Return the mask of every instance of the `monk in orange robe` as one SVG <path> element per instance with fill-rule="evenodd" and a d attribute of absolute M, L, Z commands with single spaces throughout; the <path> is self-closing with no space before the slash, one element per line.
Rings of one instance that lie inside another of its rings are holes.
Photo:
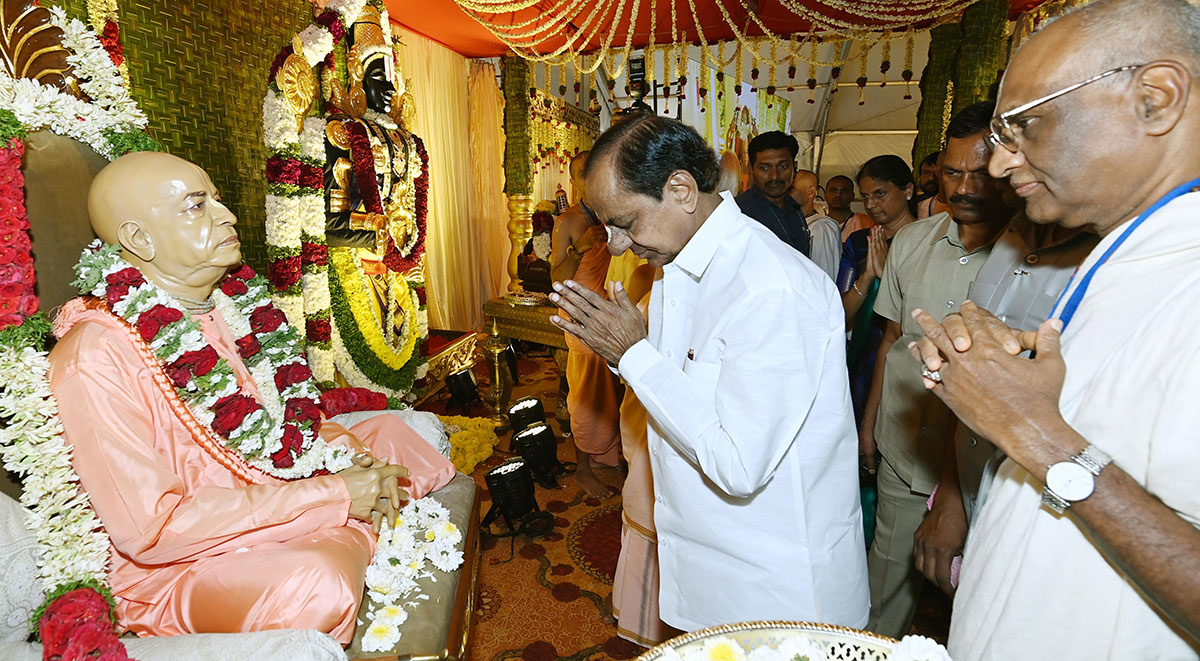
<path fill-rule="evenodd" d="M 240 632 L 284 628 L 317 629 L 348 645 L 352 638 L 366 570 L 377 542 L 370 521 L 382 510 L 392 512 L 405 496 L 395 485 L 411 469 L 408 492 L 415 499 L 450 482 L 454 466 L 398 418 L 384 414 L 348 429 L 326 420 L 319 428 L 320 437 L 375 457 L 336 474 L 284 481 L 253 468 L 230 451 L 225 457 L 201 446 L 163 385 L 163 370 L 125 322 L 94 302 L 75 299 L 54 320 L 60 339 L 50 356 L 50 379 L 77 474 L 109 536 L 112 562 L 109 573 L 119 627 L 143 635 Z M 122 257 L 139 269 L 146 280 L 181 303 L 201 326 L 203 337 L 231 367 L 243 392 L 262 403 L 265 397 L 240 355 L 221 311 L 203 303 L 227 270 L 240 262 L 240 246 L 232 226 L 237 220 L 218 200 L 211 179 L 197 166 L 168 155 L 144 152 L 119 158 L 98 175 L 88 198 L 93 227 L 102 241 L 123 245 Z"/>
<path fill-rule="evenodd" d="M 576 483 L 591 497 L 605 497 L 614 495 L 616 491 L 600 482 L 593 473 L 593 465 L 617 466 L 620 460 L 619 410 L 622 390 L 618 379 L 605 361 L 571 334 L 564 334 L 568 346 L 567 375 L 569 389 L 567 404 L 577 456 Z M 586 166 L 587 152 L 580 152 L 569 165 L 573 189 L 579 197 L 578 202 L 558 216 L 552 235 L 552 279 L 556 282 L 573 280 L 603 295 L 611 258 L 607 250 L 607 235 L 604 228 L 587 206 L 583 196 L 583 171 Z"/>

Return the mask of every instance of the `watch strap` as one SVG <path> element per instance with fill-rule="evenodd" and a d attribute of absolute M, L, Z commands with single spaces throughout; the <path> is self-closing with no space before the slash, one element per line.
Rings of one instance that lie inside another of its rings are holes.
<path fill-rule="evenodd" d="M 1056 493 L 1048 486 L 1044 486 L 1041 495 L 1041 499 L 1042 503 L 1058 514 L 1063 514 L 1071 503 L 1060 496 Z"/>
<path fill-rule="evenodd" d="M 1079 453 L 1071 457 L 1073 461 L 1082 466 L 1095 476 L 1099 476 L 1100 471 L 1112 462 L 1111 456 L 1091 444 L 1089 444 Z"/>

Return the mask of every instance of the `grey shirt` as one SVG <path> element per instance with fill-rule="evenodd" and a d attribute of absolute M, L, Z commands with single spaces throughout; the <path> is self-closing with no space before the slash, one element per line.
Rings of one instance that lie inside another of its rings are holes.
<path fill-rule="evenodd" d="M 1064 290 L 1074 272 L 1099 241 L 1099 237 L 1086 231 L 1074 234 L 1055 240 L 1056 225 L 1036 225 L 1020 214 L 999 238 L 970 288 L 970 299 L 1011 327 L 1023 330 L 1034 330 L 1048 318 L 1060 293 Z M 959 423 L 954 439 L 960 487 L 969 522 L 982 505 L 983 498 L 1004 455 L 990 442 Z"/>

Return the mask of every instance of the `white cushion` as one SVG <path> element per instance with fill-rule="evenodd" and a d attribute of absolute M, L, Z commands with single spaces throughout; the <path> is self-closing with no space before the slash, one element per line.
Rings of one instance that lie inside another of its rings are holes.
<path fill-rule="evenodd" d="M 0 587 L 0 643 L 25 641 L 30 632 L 29 621 L 33 613 L 42 602 L 43 596 L 37 577 L 34 535 L 25 528 L 25 510 L 17 501 L 5 494 L 0 494 Z"/>
<path fill-rule="evenodd" d="M 399 418 L 409 426 L 447 458 L 450 458 L 451 447 L 444 426 L 437 415 L 429 412 L 408 409 L 404 410 L 363 411 L 340 414 L 329 419 L 348 428 L 354 425 L 382 414 L 389 414 Z"/>

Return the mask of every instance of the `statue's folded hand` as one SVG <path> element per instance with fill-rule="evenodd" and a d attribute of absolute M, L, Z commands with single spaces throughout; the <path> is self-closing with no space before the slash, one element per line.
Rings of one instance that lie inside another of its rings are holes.
<path fill-rule="evenodd" d="M 399 488 L 399 479 L 409 475 L 408 469 L 402 466 L 373 461 L 371 466 L 364 466 L 358 463 L 336 474 L 344 481 L 351 500 L 349 516 L 356 519 L 372 522 L 377 531 L 382 516 L 386 516 L 393 521 L 401 503 L 409 500 L 409 493 Z"/>

